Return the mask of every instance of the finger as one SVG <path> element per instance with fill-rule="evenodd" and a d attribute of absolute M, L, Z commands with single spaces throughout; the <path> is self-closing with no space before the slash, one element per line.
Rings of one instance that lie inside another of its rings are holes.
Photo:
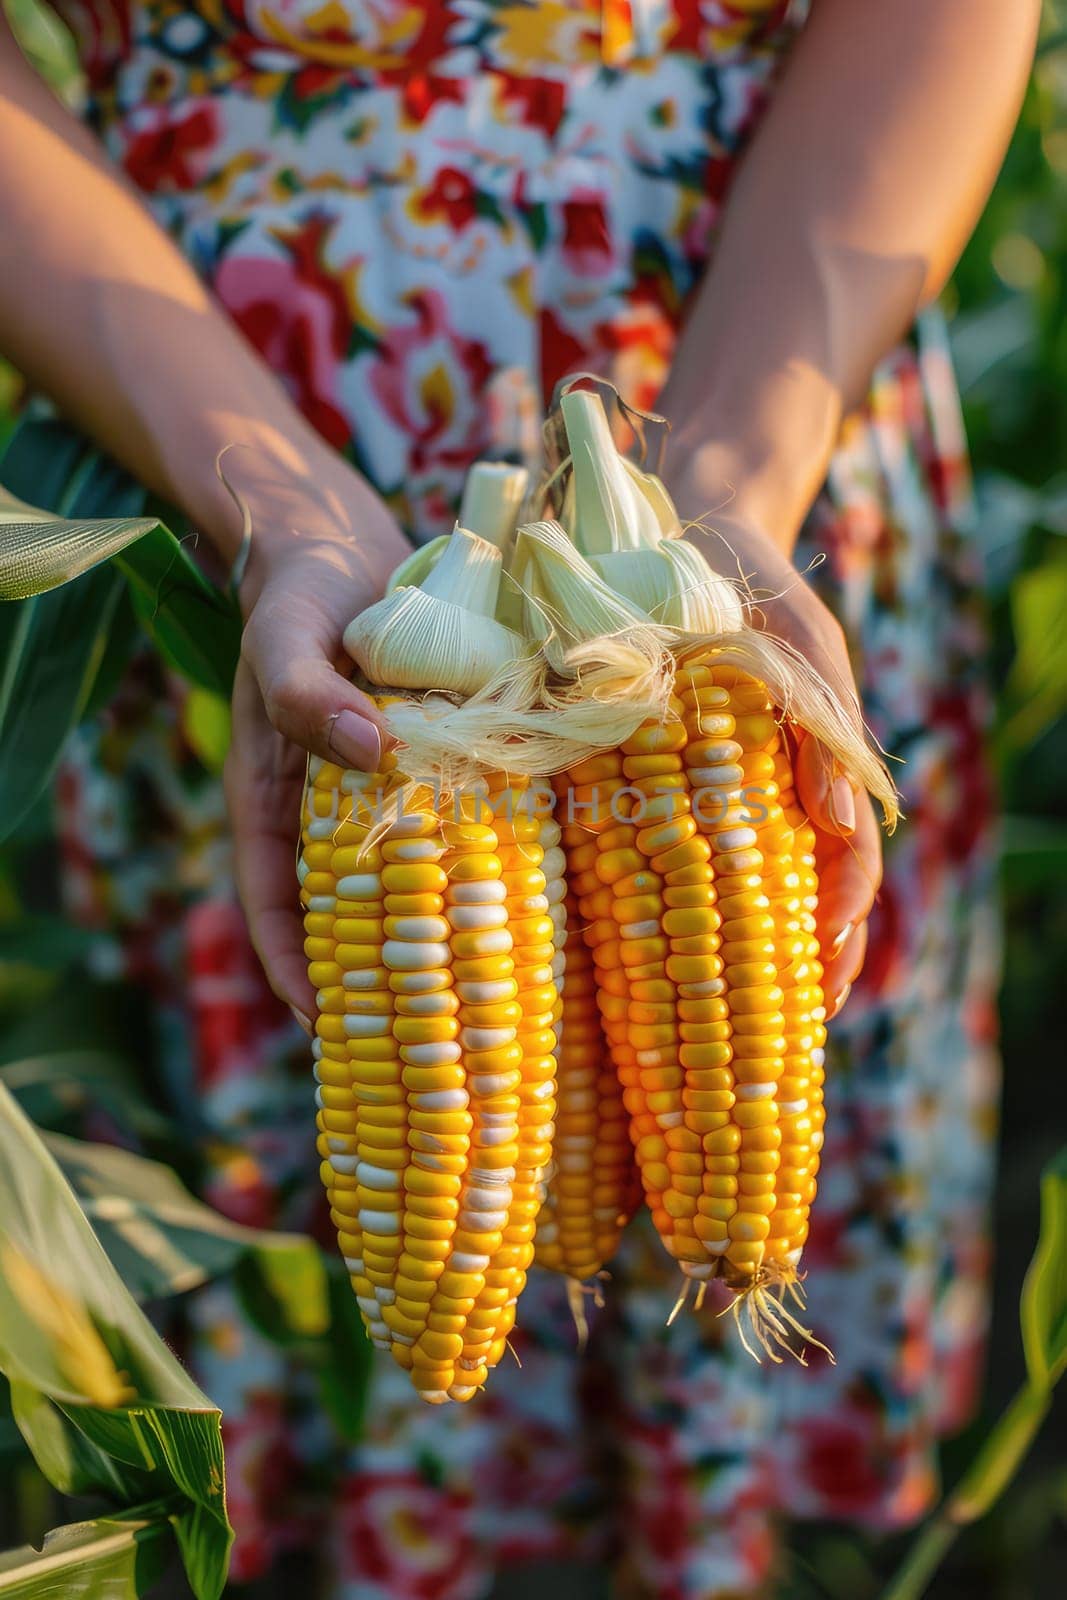
<path fill-rule="evenodd" d="M 307 976 L 295 864 L 300 805 L 306 758 L 295 746 L 287 745 L 268 723 L 250 668 L 240 663 L 234 689 L 234 736 L 223 777 L 233 836 L 235 876 L 253 946 L 274 992 L 306 1020 L 314 1014 L 315 994 Z"/>
<path fill-rule="evenodd" d="M 881 880 L 882 868 L 881 836 L 870 799 L 865 795 L 858 798 L 855 829 L 848 838 L 816 830 L 816 863 L 819 876 L 819 901 L 816 915 L 820 940 L 827 959 L 832 959 L 839 944 L 868 917 Z"/>
<path fill-rule="evenodd" d="M 850 988 L 861 971 L 866 955 L 868 939 L 868 925 L 863 923 L 853 929 L 824 970 L 823 987 L 828 1021 L 839 1013 L 848 999 Z"/>
<path fill-rule="evenodd" d="M 322 619 L 309 608 L 295 603 L 283 610 L 268 605 L 256 607 L 245 631 L 241 652 L 255 676 L 270 725 L 287 739 L 323 759 L 363 771 L 376 771 L 383 749 L 391 742 L 384 732 L 383 717 L 371 699 L 334 668 L 329 643 L 322 638 Z"/>
<path fill-rule="evenodd" d="M 832 756 L 816 738 L 806 732 L 798 736 L 795 772 L 798 799 L 812 822 L 824 831 L 848 837 L 855 832 L 857 817 L 857 788 L 837 766 Z"/>

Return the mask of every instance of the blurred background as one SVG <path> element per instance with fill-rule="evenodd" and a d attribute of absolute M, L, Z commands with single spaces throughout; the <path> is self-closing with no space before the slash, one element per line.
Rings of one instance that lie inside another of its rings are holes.
<path fill-rule="evenodd" d="M 987 564 L 994 627 L 997 712 L 993 738 L 1004 818 L 1001 873 L 1005 935 L 1005 975 L 1001 998 L 1005 1083 L 996 1225 L 996 1301 L 985 1416 L 944 1450 L 945 1482 L 952 1483 L 1023 1377 L 1017 1310 L 1020 1285 L 1037 1233 L 1039 1171 L 1062 1144 L 1067 1123 L 1067 1035 L 1060 1010 L 1067 965 L 1067 837 L 1063 776 L 1067 766 L 1067 0 L 1052 0 L 1025 109 L 997 188 L 947 294 L 981 512 L 977 525 Z M 0 855 L 0 1077 L 40 1126 L 90 1137 L 120 1136 L 183 1163 L 157 1107 L 137 1099 L 145 1077 L 143 1018 L 105 976 L 73 978 L 70 972 L 83 952 L 79 936 L 55 912 L 51 823 L 47 809 L 37 807 Z M 930 1589 L 934 1600 L 1050 1600 L 1067 1592 L 1067 1437 L 1061 1401 L 1023 1471 L 993 1513 L 963 1538 Z M 791 1600 L 873 1597 L 900 1555 L 900 1541 L 880 1545 L 818 1527 L 797 1534 L 781 1592 Z M 21 1544 L 80 1513 L 60 1505 L 35 1469 L 0 1395 L 0 1548 Z M 4 0 L 33 58 L 66 96 L 79 94 L 67 41 L 58 23 L 31 0 Z M 11 427 L 19 396 L 16 375 L 0 366 L 0 449 Z M 218 740 L 208 717 L 200 736 Z"/>

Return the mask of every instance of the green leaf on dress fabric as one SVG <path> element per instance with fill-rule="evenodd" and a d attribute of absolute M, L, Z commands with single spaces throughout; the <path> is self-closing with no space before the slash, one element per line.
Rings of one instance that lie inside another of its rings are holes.
<path fill-rule="evenodd" d="M 542 201 L 522 205 L 519 212 L 520 219 L 526 229 L 535 253 L 541 253 L 548 238 L 548 214 L 547 207 Z"/>
<path fill-rule="evenodd" d="M 329 1262 L 330 1327 L 323 1348 L 315 1361 L 319 1399 L 343 1439 L 356 1444 L 361 1437 L 372 1364 L 374 1357 L 348 1276 L 339 1260 Z"/>
<path fill-rule="evenodd" d="M 0 1087 L 0 1368 L 11 1382 L 14 1416 L 41 1468 L 69 1481 L 98 1482 L 101 1491 L 130 1507 L 161 1496 L 176 1501 L 172 1523 L 195 1600 L 218 1600 L 225 1584 L 232 1534 L 226 1514 L 220 1413 L 186 1373 L 131 1297 L 52 1155 L 7 1090 Z"/>

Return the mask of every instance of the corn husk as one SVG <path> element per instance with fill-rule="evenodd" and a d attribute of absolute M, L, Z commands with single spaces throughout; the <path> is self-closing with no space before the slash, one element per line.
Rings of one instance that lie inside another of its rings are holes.
<path fill-rule="evenodd" d="M 681 525 L 661 481 L 628 463 L 616 449 L 600 396 L 572 389 L 559 401 L 570 457 L 556 472 L 570 472 L 562 487 L 560 518 L 599 584 L 595 597 L 602 619 L 611 614 L 603 589 L 610 590 L 632 610 L 627 626 L 607 623 L 598 639 L 593 604 L 567 592 L 575 610 L 562 618 L 560 597 L 548 595 L 552 631 L 540 644 L 558 674 L 564 659 L 575 662 L 580 639 L 597 666 L 601 690 L 613 701 L 625 698 L 625 682 L 648 683 L 633 671 L 633 643 L 647 638 L 638 617 L 653 627 L 659 645 L 669 640 L 667 678 L 699 659 L 715 658 L 746 670 L 764 682 L 786 717 L 816 736 L 844 771 L 877 798 L 891 827 L 898 814 L 898 798 L 883 759 L 865 736 L 857 704 L 845 705 L 799 652 L 750 623 L 745 589 L 715 573 L 697 548 L 678 537 Z M 580 676 L 556 689 L 561 704 L 582 691 Z M 536 602 L 545 603 L 536 585 L 525 609 L 529 631 Z"/>
<path fill-rule="evenodd" d="M 459 525 L 492 543 L 506 556 L 515 531 L 520 508 L 527 490 L 529 474 L 524 467 L 498 462 L 481 461 L 473 463 L 465 482 L 459 516 Z"/>
<path fill-rule="evenodd" d="M 498 547 L 459 527 L 444 543 L 442 552 L 419 586 L 400 586 L 356 617 L 345 631 L 343 641 L 346 650 L 371 682 L 394 687 L 469 695 L 481 690 L 528 652 L 523 637 L 494 620 L 502 570 L 502 557 Z"/>
<path fill-rule="evenodd" d="M 433 569 L 441 557 L 451 537 L 446 533 L 417 548 L 395 568 L 387 583 L 386 594 L 390 595 L 399 589 L 420 585 Z"/>

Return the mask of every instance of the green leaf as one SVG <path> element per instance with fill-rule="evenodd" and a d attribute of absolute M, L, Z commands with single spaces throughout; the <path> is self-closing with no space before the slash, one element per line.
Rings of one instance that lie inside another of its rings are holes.
<path fill-rule="evenodd" d="M 2 462 L 3 483 L 12 496 L 20 497 L 24 507 L 30 501 L 68 510 L 73 502 L 67 496 L 72 491 L 76 494 L 84 472 L 89 469 L 94 453 L 83 436 L 58 418 L 27 418 L 20 420 L 6 448 Z"/>
<path fill-rule="evenodd" d="M 0 605 L 0 838 L 12 833 L 48 785 L 68 734 L 123 671 L 133 640 L 132 617 L 119 576 L 106 567 L 86 574 L 74 588 L 53 591 Z M 123 486 L 116 481 L 117 469 L 101 474 L 100 459 L 66 425 L 52 420 L 22 424 L 4 457 L 1 470 L 8 489 L 0 489 L 0 543 L 28 519 L 33 535 L 48 525 L 53 513 L 38 510 L 15 496 L 30 492 L 51 498 L 64 512 L 76 506 L 89 513 L 107 503 L 124 512 L 143 509 L 144 492 L 128 478 Z M 24 542 L 20 542 L 12 560 L 16 569 L 23 560 Z"/>
<path fill-rule="evenodd" d="M 81 958 L 92 948 L 93 932 L 57 916 L 24 913 L 13 923 L 0 923 L 0 965 L 14 963 L 56 971 Z"/>
<path fill-rule="evenodd" d="M 354 1444 L 361 1438 L 373 1353 L 362 1322 L 354 1291 L 340 1261 L 331 1261 L 329 1271 L 330 1325 L 325 1344 L 316 1361 L 320 1401 L 342 1437 Z"/>
<path fill-rule="evenodd" d="M 0 1080 L 16 1098 L 31 1122 L 55 1132 L 78 1134 L 88 1113 L 102 1112 L 123 1134 L 163 1144 L 176 1138 L 173 1126 L 150 1102 L 129 1061 L 115 1051 L 100 1048 L 82 1049 L 74 1048 L 18 1057 L 0 1065 Z"/>
<path fill-rule="evenodd" d="M 1060 554 L 1016 578 L 1011 591 L 1012 619 L 1017 651 L 1005 694 L 1010 711 L 1001 730 L 1001 737 L 1011 748 L 1027 748 L 1067 709 L 1067 557 Z"/>
<path fill-rule="evenodd" d="M 210 584 L 191 560 L 184 547 L 165 526 L 157 523 L 148 534 L 116 555 L 113 563 L 128 581 L 136 613 L 167 665 L 196 684 L 228 698 L 240 653 L 242 623 L 237 603 Z"/>
<path fill-rule="evenodd" d="M 228 701 L 220 695 L 194 686 L 185 698 L 182 710 L 182 730 L 188 744 L 208 771 L 218 773 L 222 771 L 231 736 L 231 721 Z"/>
<path fill-rule="evenodd" d="M 1047 1388 L 1056 1383 L 1067 1367 L 1067 1151 L 1066 1147 L 1048 1166 L 1042 1176 L 1041 1195 L 1041 1227 L 1038 1244 L 1023 1285 L 1020 1312 L 1025 1357 L 1031 1384 Z"/>
<path fill-rule="evenodd" d="M 197 1600 L 217 1600 L 224 1586 L 232 1535 L 226 1515 L 220 1413 L 189 1378 L 131 1298 L 42 1140 L 6 1089 L 0 1086 L 0 1247 L 5 1269 L 0 1275 L 0 1368 L 20 1391 L 19 1420 L 31 1449 L 42 1463 L 56 1464 L 57 1433 L 44 1422 L 53 1407 L 87 1444 L 111 1459 L 124 1500 L 135 1505 L 150 1495 L 180 1495 L 182 1504 L 173 1521 L 188 1578 Z M 77 1470 L 96 1458 L 86 1450 Z M 32 1403 L 27 1390 L 36 1391 L 41 1401 Z"/>
<path fill-rule="evenodd" d="M 522 205 L 519 213 L 520 218 L 528 233 L 534 252 L 541 252 L 548 237 L 549 228 L 547 207 L 542 201 Z"/>
<path fill-rule="evenodd" d="M 1020 1314 L 1024 1348 L 1029 1379 L 988 1434 L 957 1486 L 936 1514 L 917 1535 L 882 1600 L 922 1600 L 933 1577 L 963 1527 L 986 1515 L 1007 1488 L 1027 1455 L 1051 1406 L 1054 1385 L 1067 1368 L 1067 1147 L 1044 1170 L 1041 1194 L 1041 1234 L 1023 1286 Z"/>
<path fill-rule="evenodd" d="M 111 617 L 104 649 L 93 685 L 84 708 L 83 720 L 89 721 L 111 703 L 123 680 L 140 636 L 137 620 L 128 589 L 124 589 L 117 602 Z"/>
<path fill-rule="evenodd" d="M 0 1477 L 7 1481 L 19 1465 L 29 1463 L 33 1471 L 32 1461 L 28 1455 L 26 1443 L 12 1415 L 11 1406 L 10 1386 L 0 1373 Z"/>
<path fill-rule="evenodd" d="M 6 1600 L 103 1600 L 134 1600 L 147 1594 L 165 1572 L 173 1545 L 170 1512 L 174 1508 L 164 1501 L 107 1517 L 65 1526 L 48 1533 L 40 1552 L 29 1546 L 0 1554 L 0 1595 Z"/>
<path fill-rule="evenodd" d="M 148 518 L 86 519 L 58 519 L 33 507 L 23 507 L 0 488 L 0 601 L 17 601 L 47 593 L 83 575 L 147 534 L 156 524 Z"/>
<path fill-rule="evenodd" d="M 79 1197 L 86 1214 L 130 1293 L 140 1301 L 184 1292 L 231 1271 L 239 1262 L 246 1261 L 259 1281 L 277 1322 L 297 1338 L 320 1336 L 329 1324 L 325 1265 L 319 1248 L 308 1236 L 253 1229 L 230 1221 L 193 1196 L 169 1167 L 129 1151 L 52 1134 L 43 1139 Z"/>
<path fill-rule="evenodd" d="M 988 1436 L 948 1501 L 945 1513 L 954 1524 L 965 1525 L 985 1515 L 998 1499 L 1018 1470 L 1039 1430 L 1051 1403 L 1050 1391 L 1029 1386 L 1021 1389 Z"/>
<path fill-rule="evenodd" d="M 90 573 L 75 586 L 0 607 L 0 839 L 8 836 L 34 805 L 51 780 L 67 737 L 82 719 L 107 650 L 110 625 L 123 591 L 121 579 L 108 567 Z"/>
<path fill-rule="evenodd" d="M 133 1491 L 132 1470 L 119 1464 L 89 1441 L 73 1422 L 33 1386 L 16 1382 L 11 1384 L 10 1394 L 13 1417 L 23 1439 L 32 1441 L 34 1457 L 38 1467 L 52 1486 L 65 1495 L 99 1494 L 120 1502 L 129 1499 Z M 147 1473 L 143 1475 L 143 1493 L 152 1493 L 152 1478 Z"/>
<path fill-rule="evenodd" d="M 0 598 L 40 593 L 76 578 L 79 586 L 105 560 L 126 578 L 137 615 L 168 665 L 203 687 L 228 696 L 240 649 L 241 618 L 235 601 L 215 588 L 197 568 L 185 547 L 158 518 L 109 513 L 144 509 L 147 493 L 116 465 L 87 447 L 78 434 L 58 421 L 28 420 L 19 425 L 0 466 L 6 490 L 0 492 Z M 15 496 L 51 501 L 55 511 L 44 511 Z"/>

